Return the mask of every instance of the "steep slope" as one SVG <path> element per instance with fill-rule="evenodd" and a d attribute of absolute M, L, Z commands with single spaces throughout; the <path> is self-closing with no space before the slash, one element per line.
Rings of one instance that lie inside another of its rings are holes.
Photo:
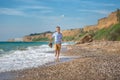
<path fill-rule="evenodd" d="M 86 32 L 93 31 L 96 31 L 104 28 L 108 28 L 113 25 L 116 24 L 118 24 L 120 21 L 120 10 L 119 9 L 116 11 L 111 13 L 109 16 L 98 20 L 98 23 L 95 25 L 86 26 L 82 29 Z"/>

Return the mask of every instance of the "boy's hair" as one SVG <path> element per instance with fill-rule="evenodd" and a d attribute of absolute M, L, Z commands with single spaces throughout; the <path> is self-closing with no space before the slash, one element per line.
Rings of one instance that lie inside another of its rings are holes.
<path fill-rule="evenodd" d="M 60 29 L 60 26 L 55 27 L 58 28 Z"/>

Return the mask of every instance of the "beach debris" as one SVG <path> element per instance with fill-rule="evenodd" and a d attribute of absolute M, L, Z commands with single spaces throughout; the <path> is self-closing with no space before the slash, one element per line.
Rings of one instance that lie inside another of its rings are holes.
<path fill-rule="evenodd" d="M 80 41 L 76 42 L 76 44 L 81 44 L 89 42 L 92 42 L 93 40 L 93 36 L 90 34 L 85 35 L 82 39 L 81 37 Z"/>

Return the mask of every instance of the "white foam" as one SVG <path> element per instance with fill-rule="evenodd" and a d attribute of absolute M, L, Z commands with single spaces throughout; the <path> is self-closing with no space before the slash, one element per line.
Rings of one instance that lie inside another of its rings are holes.
<path fill-rule="evenodd" d="M 65 46 L 68 45 L 72 45 L 76 43 L 74 42 L 65 42 L 61 44 Z"/>
<path fill-rule="evenodd" d="M 0 72 L 10 71 L 13 70 L 17 70 L 27 68 L 37 67 L 45 64 L 46 63 L 54 61 L 54 54 L 53 50 L 54 50 L 53 48 L 49 48 L 47 45 L 44 45 L 40 46 L 28 47 L 27 50 L 21 51 L 19 50 L 15 51 L 11 51 L 10 54 L 7 54 L 1 57 L 0 58 Z M 47 53 L 48 51 L 52 51 L 52 53 Z"/>
<path fill-rule="evenodd" d="M 0 54 L 3 54 L 4 52 L 4 50 L 2 49 L 0 49 Z"/>

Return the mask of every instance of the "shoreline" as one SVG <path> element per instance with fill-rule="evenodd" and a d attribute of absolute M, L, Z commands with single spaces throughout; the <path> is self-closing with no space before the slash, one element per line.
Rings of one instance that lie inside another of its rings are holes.
<path fill-rule="evenodd" d="M 68 62 L 73 60 L 77 58 L 78 57 L 72 56 L 74 57 L 69 56 L 65 57 L 67 56 L 60 58 L 59 61 L 55 59 L 54 61 L 46 63 L 46 64 L 36 67 L 31 68 L 27 68 L 18 70 L 14 70 L 10 71 L 0 72 L 0 80 L 17 80 L 15 79 L 19 76 L 17 75 L 20 75 L 19 71 L 20 72 L 27 70 L 35 69 L 39 68 L 48 67 L 60 64 Z M 24 75 L 23 74 L 23 76 L 24 76 Z"/>
<path fill-rule="evenodd" d="M 72 59 L 62 63 L 54 64 L 54 62 L 53 61 L 52 65 L 47 66 L 43 66 L 36 68 L 34 68 L 27 69 L 15 71 L 13 72 L 17 74 L 17 77 L 15 74 L 15 78 L 12 80 L 97 80 L 119 80 L 120 78 L 120 53 L 118 47 L 120 46 L 120 42 L 111 42 L 107 41 L 109 42 L 96 42 L 81 44 L 77 45 L 67 46 L 68 50 L 62 53 L 63 56 L 67 56 L 71 57 L 73 56 L 77 56 L 77 58 L 72 58 Z"/>

